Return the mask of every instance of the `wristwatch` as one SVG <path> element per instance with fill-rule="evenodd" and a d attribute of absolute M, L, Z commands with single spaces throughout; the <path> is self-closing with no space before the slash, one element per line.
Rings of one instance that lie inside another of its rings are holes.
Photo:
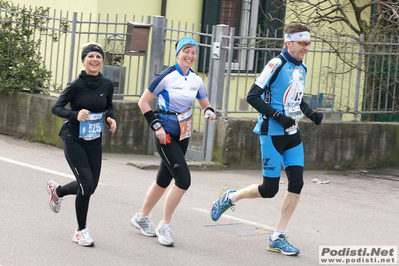
<path fill-rule="evenodd" d="M 152 125 L 152 129 L 155 131 L 159 130 L 162 126 L 163 125 L 159 122 L 157 122 Z"/>

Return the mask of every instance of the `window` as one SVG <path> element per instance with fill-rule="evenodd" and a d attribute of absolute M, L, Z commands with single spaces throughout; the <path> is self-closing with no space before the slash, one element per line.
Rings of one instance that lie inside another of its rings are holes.
<path fill-rule="evenodd" d="M 259 0 L 204 0 L 203 10 L 202 25 L 201 31 L 203 32 L 212 33 L 212 25 L 224 24 L 235 28 L 235 36 L 242 36 L 247 37 L 256 35 L 257 20 L 259 5 Z M 210 48 L 200 48 L 200 58 L 207 58 L 199 63 L 199 69 L 207 72 L 209 64 L 209 53 L 211 52 Z M 248 56 L 246 52 L 244 56 L 240 56 L 239 52 L 235 51 L 233 58 L 234 63 L 232 67 L 233 70 L 238 70 L 238 65 L 245 65 Z M 248 39 L 236 41 L 235 46 L 248 44 Z M 211 45 L 211 38 L 202 37 L 201 41 Z M 254 52 L 252 50 L 252 62 Z"/>
<path fill-rule="evenodd" d="M 235 36 L 245 37 L 235 41 L 235 46 L 251 46 L 255 44 L 255 40 L 246 38 L 247 37 L 256 37 L 260 33 L 257 31 L 263 32 L 279 26 L 277 21 L 283 21 L 285 14 L 285 9 L 280 6 L 286 1 L 282 0 L 266 1 L 260 0 L 204 0 L 203 10 L 202 25 L 201 32 L 212 33 L 212 25 L 224 24 L 235 28 Z M 264 57 L 264 55 L 256 57 L 256 52 L 253 50 L 235 50 L 233 57 L 232 71 L 255 71 L 255 58 Z M 207 72 L 209 63 L 209 55 L 212 49 L 202 47 L 200 50 L 200 58 L 206 58 L 199 63 L 199 70 Z M 211 44 L 211 38 L 207 37 L 202 37 L 200 42 Z M 278 16 L 278 20 L 271 20 L 265 14 Z M 278 9 L 276 2 L 281 3 Z"/>

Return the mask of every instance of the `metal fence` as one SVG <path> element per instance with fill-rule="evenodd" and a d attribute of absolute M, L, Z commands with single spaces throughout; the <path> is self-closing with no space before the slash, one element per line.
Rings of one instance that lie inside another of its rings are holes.
<path fill-rule="evenodd" d="M 107 56 L 102 73 L 114 81 L 116 99 L 137 99 L 155 75 L 167 67 L 175 63 L 174 46 L 181 37 L 189 35 L 197 39 L 200 50 L 196 64 L 193 68 L 204 80 L 211 103 L 223 117 L 255 117 L 258 112 L 247 104 L 245 99 L 249 89 L 268 61 L 281 52 L 284 43 L 282 38 L 273 33 L 257 33 L 257 37 L 234 36 L 235 29 L 225 25 L 209 26 L 202 33 L 198 25 L 169 21 L 159 16 L 152 17 L 116 16 L 112 18 L 108 15 L 76 13 L 49 10 L 44 14 L 30 14 L 41 21 L 38 25 L 31 25 L 34 32 L 33 38 L 37 42 L 43 64 L 51 74 L 51 79 L 39 89 L 52 93 L 59 93 L 66 84 L 78 75 L 81 69 L 80 48 L 86 42 L 97 42 L 102 44 Z M 317 34 L 312 37 L 312 44 L 304 60 L 308 70 L 304 98 L 311 107 L 330 115 L 330 118 L 351 120 L 366 119 L 382 120 L 383 114 L 398 118 L 399 90 L 398 68 L 399 48 L 398 37 L 374 36 L 364 41 L 364 36 L 356 36 L 325 34 Z M 205 123 L 198 106 L 194 108 L 195 121 L 193 137 L 190 143 L 191 157 L 197 160 L 205 159 L 210 160 L 213 142 L 214 123 Z M 149 49 L 145 55 L 135 56 L 124 55 L 128 21 L 152 24 Z M 0 22 L 10 20 L 10 15 L 28 14 L 23 7 L 13 6 L 13 9 L 0 9 Z M 220 52 L 215 54 L 214 45 L 220 46 Z M 1 38 L 6 38 L 4 31 Z"/>
<path fill-rule="evenodd" d="M 130 96 L 140 96 L 144 90 L 145 84 L 147 55 L 137 56 L 124 56 L 124 42 L 126 36 L 128 21 L 151 24 L 151 17 L 119 16 L 111 17 L 107 15 L 97 14 L 73 13 L 47 9 L 47 12 L 37 12 L 39 8 L 34 8 L 22 6 L 12 6 L 8 9 L 0 9 L 0 22 L 19 23 L 12 20 L 19 16 L 30 17 L 28 28 L 34 33 L 29 36 L 35 44 L 35 48 L 40 52 L 40 56 L 44 65 L 51 74 L 51 78 L 40 89 L 52 93 L 59 94 L 66 85 L 77 76 L 83 68 L 81 58 L 81 48 L 85 43 L 94 42 L 101 44 L 106 55 L 104 67 L 102 71 L 105 75 L 113 80 L 115 85 L 115 94 L 117 99 Z M 39 24 L 33 24 L 35 20 L 39 20 Z M 2 38 L 7 38 L 3 30 Z M 18 62 L 18 55 L 14 58 Z"/>
<path fill-rule="evenodd" d="M 311 106 L 327 112 L 336 112 L 354 115 L 372 113 L 398 113 L 398 72 L 399 44 L 398 37 L 377 36 L 364 40 L 364 36 L 356 36 L 325 34 L 315 34 L 312 40 L 312 45 L 304 60 L 308 68 L 308 74 L 305 96 Z M 57 93 L 83 69 L 80 58 L 80 47 L 86 42 L 97 42 L 103 45 L 106 53 L 105 74 L 124 86 L 116 86 L 116 95 L 139 97 L 152 78 L 147 75 L 147 56 L 153 55 L 135 56 L 127 56 L 123 54 L 127 37 L 127 21 L 152 24 L 151 17 L 120 16 L 110 17 L 109 15 L 76 13 L 49 10 L 44 14 L 31 14 L 42 22 L 35 28 L 33 38 L 37 43 L 44 64 L 51 73 L 51 79 L 47 82 L 45 90 Z M 217 107 L 226 116 L 257 113 L 245 103 L 245 98 L 248 90 L 268 60 L 280 53 L 283 46 L 283 39 L 275 34 L 258 32 L 256 37 L 234 36 L 234 28 L 224 27 L 220 37 L 216 36 L 217 29 L 208 26 L 206 32 L 200 32 L 200 27 L 192 24 L 170 21 L 166 21 L 163 25 L 166 37 L 162 43 L 164 52 L 164 65 L 168 66 L 175 63 L 174 45 L 179 38 L 186 35 L 191 35 L 199 41 L 201 53 L 194 68 L 210 86 L 213 81 L 209 79 L 216 61 L 224 60 L 223 104 Z M 0 20 L 4 21 L 7 15 L 27 14 L 26 10 L 35 9 L 16 6 L 12 6 L 12 9 L 0 9 Z M 227 53 L 225 57 L 216 59 L 212 57 L 212 46 L 217 38 L 221 38 L 221 53 Z M 124 76 L 117 76 L 123 67 Z M 219 85 L 223 84 L 219 81 L 215 82 Z M 223 79 L 218 75 L 217 80 Z M 160 43 L 155 44 L 159 47 Z"/>
<path fill-rule="evenodd" d="M 308 70 L 304 99 L 312 108 L 316 108 L 326 113 L 340 114 L 339 119 L 344 114 L 352 115 L 354 120 L 359 119 L 358 115 L 377 114 L 397 114 L 399 101 L 398 94 L 399 85 L 398 72 L 399 45 L 398 38 L 390 37 L 383 40 L 375 40 L 370 37 L 366 42 L 363 35 L 359 38 L 355 36 L 315 34 L 312 38 L 312 44 L 304 60 Z M 224 105 L 223 109 L 225 116 L 242 113 L 257 112 L 248 106 L 245 101 L 248 90 L 255 80 L 264 65 L 272 58 L 280 53 L 283 45 L 283 38 L 275 36 L 270 36 L 268 32 L 265 37 L 250 38 L 231 35 L 226 37 L 230 46 L 224 48 L 229 52 L 227 64 L 226 83 L 224 94 Z M 235 55 L 236 61 L 231 60 Z M 233 43 L 239 43 L 232 47 Z"/>

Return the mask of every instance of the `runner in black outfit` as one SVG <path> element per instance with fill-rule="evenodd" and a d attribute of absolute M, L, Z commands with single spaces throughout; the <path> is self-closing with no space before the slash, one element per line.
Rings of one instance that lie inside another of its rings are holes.
<path fill-rule="evenodd" d="M 68 84 L 53 106 L 52 111 L 56 115 L 67 119 L 61 129 L 59 134 L 63 141 L 63 145 L 65 156 L 77 180 L 62 186 L 51 180 L 47 184 L 47 190 L 50 196 L 49 203 L 50 207 L 55 213 L 59 212 L 63 197 L 67 195 L 76 195 L 75 205 L 78 225 L 72 240 L 82 246 L 93 246 L 94 242 L 90 236 L 86 223 L 90 197 L 94 192 L 98 184 L 101 169 L 102 155 L 101 135 L 103 128 L 102 116 L 104 115 L 107 123 L 110 127 L 109 131 L 113 134 L 117 128 L 112 106 L 113 86 L 112 81 L 104 77 L 99 71 L 103 63 L 104 57 L 104 53 L 100 45 L 96 43 L 90 43 L 82 46 L 82 60 L 85 70 L 81 72 L 77 79 Z M 64 108 L 70 102 L 71 109 Z"/>

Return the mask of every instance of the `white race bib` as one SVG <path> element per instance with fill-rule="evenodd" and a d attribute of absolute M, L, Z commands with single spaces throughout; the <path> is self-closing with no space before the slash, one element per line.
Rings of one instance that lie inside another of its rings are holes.
<path fill-rule="evenodd" d="M 102 130 L 103 132 L 103 125 L 102 118 L 103 114 L 101 113 L 90 113 L 87 119 L 83 123 L 82 121 L 78 124 L 80 124 L 79 133 L 79 138 L 81 138 L 87 141 L 93 140 L 99 138 L 101 135 Z"/>

